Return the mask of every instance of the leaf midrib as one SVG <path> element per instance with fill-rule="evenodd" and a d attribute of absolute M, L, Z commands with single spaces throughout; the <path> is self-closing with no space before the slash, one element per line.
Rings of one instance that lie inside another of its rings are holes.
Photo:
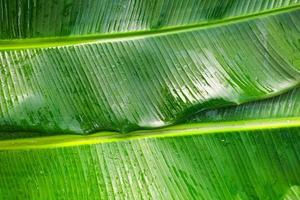
<path fill-rule="evenodd" d="M 292 117 L 288 118 L 266 119 L 231 121 L 201 123 L 177 125 L 165 128 L 150 130 L 135 131 L 125 134 L 105 131 L 89 135 L 72 135 L 50 136 L 34 138 L 16 139 L 0 141 L 0 150 L 14 150 L 37 149 L 42 149 L 66 147 L 107 143 L 128 141 L 140 139 L 155 138 L 162 138 L 175 137 L 199 135 L 235 132 L 266 130 L 300 127 L 300 117 Z"/>
<path fill-rule="evenodd" d="M 254 13 L 247 15 L 233 17 L 215 21 L 195 24 L 190 24 L 186 25 L 169 27 L 161 29 L 139 31 L 125 32 L 105 34 L 93 34 L 72 36 L 54 37 L 40 38 L 22 39 L 0 40 L 0 51 L 7 50 L 29 49 L 38 48 L 46 48 L 64 46 L 98 43 L 113 42 L 127 40 L 132 40 L 151 37 L 174 34 L 193 31 L 202 29 L 206 29 L 221 26 L 252 20 L 259 18 L 282 13 L 290 12 L 296 10 L 300 8 L 300 4 L 296 4 L 290 6 L 279 8 L 272 9 L 264 11 L 258 13 Z"/>

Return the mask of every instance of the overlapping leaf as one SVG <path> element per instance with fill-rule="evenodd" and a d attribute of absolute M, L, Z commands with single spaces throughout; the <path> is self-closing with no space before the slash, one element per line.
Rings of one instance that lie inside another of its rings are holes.
<path fill-rule="evenodd" d="M 69 24 L 68 28 L 74 30 L 77 36 L 57 38 L 2 40 L 0 44 L 1 81 L 0 118 L 1 130 L 71 133 L 87 133 L 103 130 L 127 131 L 136 129 L 158 127 L 169 125 L 186 116 L 205 109 L 236 104 L 269 97 L 287 90 L 299 84 L 300 76 L 299 70 L 300 48 L 299 15 L 300 9 L 297 1 L 233 1 L 222 3 L 218 1 L 203 1 L 198 4 L 194 1 L 154 2 L 130 2 L 120 1 L 121 8 L 128 11 L 123 14 L 113 12 L 106 18 L 102 17 L 109 11 L 100 11 L 104 5 L 118 6 L 116 2 L 95 1 L 87 7 L 85 3 L 78 4 L 74 2 L 68 8 L 67 16 L 62 16 L 59 9 L 53 11 L 46 8 L 55 6 L 64 7 L 54 1 L 44 4 L 33 1 L 10 1 L 3 1 L 1 10 L 5 11 L 2 17 L 3 38 L 9 38 L 70 35 L 74 32 L 64 32 L 60 23 L 86 19 L 85 15 L 91 16 L 86 24 L 77 23 L 83 32 L 76 32 L 76 25 Z M 143 25 L 134 29 L 145 31 L 104 36 L 111 31 L 129 31 L 136 17 Z M 44 28 L 50 20 L 58 19 L 58 23 L 53 22 L 53 33 Z M 101 9 L 97 12 L 91 12 L 90 6 Z M 40 35 L 33 31 L 44 29 L 44 33 Z M 95 33 L 99 35 L 79 35 L 83 33 Z M 11 10 L 15 17 L 10 17 L 7 10 Z M 187 17 L 190 9 L 196 14 Z M 42 15 L 35 13 L 40 6 Z M 97 22 L 107 28 L 96 26 Z M 157 5 L 163 8 L 153 10 Z M 130 13 L 130 7 L 136 9 Z M 157 28 L 151 30 L 152 25 Z"/>
<path fill-rule="evenodd" d="M 0 196 L 5 199 L 122 199 L 241 199 L 245 200 L 258 199 L 298 199 L 300 195 L 299 191 L 300 163 L 298 152 L 300 151 L 299 108 L 300 89 L 294 89 L 288 93 L 272 99 L 209 112 L 204 115 L 212 119 L 216 118 L 217 122 L 204 125 L 203 120 L 197 119 L 192 126 L 187 124 L 161 130 L 153 131 L 135 132 L 139 140 L 132 140 L 128 137 L 120 138 L 118 133 L 111 134 L 109 138 L 102 133 L 94 136 L 66 136 L 17 140 L 0 141 Z M 150 133 L 162 136 L 146 138 Z M 230 118 L 230 122 L 221 122 L 225 120 Z M 193 135 L 188 134 L 193 130 Z"/>
<path fill-rule="evenodd" d="M 298 87 L 300 80 L 300 0 L 234 0 L 230 1 L 208 0 L 152 0 L 112 0 L 39 0 L 0 0 L 0 199 L 213 199 L 288 199 L 300 199 L 300 162 L 298 154 L 300 150 L 300 91 Z M 154 130 L 135 131 L 125 134 L 103 131 L 86 136 L 63 134 L 70 133 L 90 133 L 102 130 L 128 131 L 138 129 L 167 126 L 176 122 L 180 125 Z M 60 136 L 44 136 L 47 134 L 57 134 Z"/>

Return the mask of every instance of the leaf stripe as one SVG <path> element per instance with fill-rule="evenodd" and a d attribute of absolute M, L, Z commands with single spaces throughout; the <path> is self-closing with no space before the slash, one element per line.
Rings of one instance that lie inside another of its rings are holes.
<path fill-rule="evenodd" d="M 7 50 L 27 49 L 38 48 L 45 48 L 85 44 L 114 42 L 119 41 L 140 39 L 143 38 L 174 34 L 193 31 L 202 29 L 206 29 L 221 26 L 238 23 L 245 21 L 253 20 L 261 17 L 265 17 L 282 13 L 291 12 L 300 9 L 300 4 L 296 4 L 286 7 L 273 9 L 261 12 L 248 15 L 234 17 L 208 23 L 193 24 L 167 28 L 151 30 L 130 32 L 121 33 L 101 34 L 81 35 L 77 36 L 40 38 L 26 39 L 22 39 L 0 40 L 0 51 Z"/>
<path fill-rule="evenodd" d="M 106 143 L 149 138 L 160 138 L 173 137 L 186 136 L 210 134 L 233 132 L 272 130 L 275 129 L 286 129 L 296 127 L 300 127 L 300 117 L 291 117 L 289 118 L 266 119 L 254 120 L 242 120 L 238 121 L 216 122 L 192 124 L 177 125 L 165 128 L 153 130 L 135 131 L 125 134 L 120 135 L 120 134 L 113 132 L 102 132 L 87 136 L 73 135 L 68 135 L 54 136 L 35 138 L 31 138 L 8 140 L 4 140 L 0 141 L 0 150 L 9 150 L 32 149 L 54 148 L 71 146 L 75 146 Z"/>

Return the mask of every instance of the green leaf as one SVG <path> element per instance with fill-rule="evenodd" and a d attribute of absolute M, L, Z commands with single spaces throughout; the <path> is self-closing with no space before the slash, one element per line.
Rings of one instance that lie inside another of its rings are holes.
<path fill-rule="evenodd" d="M 216 122 L 200 122 L 199 116 L 195 117 L 200 123 L 194 120 L 192 124 L 184 124 L 158 130 L 138 131 L 123 135 L 116 133 L 101 133 L 87 136 L 73 135 L 7 140 L 0 141 L 0 196 L 5 199 L 208 199 L 240 199 L 244 200 L 261 199 L 298 199 L 300 195 L 299 191 L 300 183 L 300 160 L 298 154 L 300 150 L 300 126 L 299 109 L 300 89 L 295 89 L 276 98 L 218 110 L 207 111 L 205 115 L 216 116 Z"/>
<path fill-rule="evenodd" d="M 1 15 L 0 34 L 0 39 L 27 38 L 37 38 L 53 36 L 55 37 L 73 35 L 71 36 L 90 34 L 118 33 L 154 30 L 190 26 L 197 26 L 202 24 L 213 23 L 226 20 L 231 20 L 232 18 L 253 17 L 262 12 L 271 12 L 291 7 L 297 7 L 300 2 L 299 0 L 288 0 L 284 1 L 272 0 L 257 0 L 253 2 L 250 0 L 227 0 L 223 1 L 215 0 L 199 0 L 179 1 L 181 0 L 166 1 L 156 0 L 148 1 L 106 0 L 97 1 L 95 0 L 62 0 L 58 1 L 52 0 L 42 0 L 38 1 L 34 0 L 2 0 L 0 6 Z"/>
<path fill-rule="evenodd" d="M 294 87 L 300 83 L 300 67 L 297 62 L 300 58 L 299 27 L 300 1 L 224 1 L 188 1 L 184 3 L 178 0 L 173 2 L 165 1 L 144 2 L 139 4 L 128 1 L 60 1 L 17 1 L 5 0 L 1 5 L 3 26 L 0 44 L 1 93 L 0 106 L 0 130 L 21 131 L 32 131 L 50 133 L 89 133 L 101 130 L 129 131 L 139 129 L 161 127 L 172 124 L 196 112 L 223 106 L 233 105 L 274 96 Z M 196 14 L 188 16 L 191 11 Z"/>
<path fill-rule="evenodd" d="M 262 101 L 254 102 L 245 104 L 238 106 L 234 106 L 228 107 L 221 109 L 213 109 L 196 114 L 191 116 L 180 123 L 191 123 L 214 122 L 230 121 L 245 120 L 270 119 L 283 118 L 290 118 L 299 117 L 300 113 L 300 104 L 299 106 L 300 98 L 300 88 L 295 88 L 287 93 L 279 96 Z"/>
<path fill-rule="evenodd" d="M 298 153 L 300 149 L 300 37 L 300 0 L 294 0 L 187 0 L 152 0 L 147 1 L 131 0 L 0 0 L 0 199 L 209 199 L 243 199 L 300 199 L 300 159 Z"/>

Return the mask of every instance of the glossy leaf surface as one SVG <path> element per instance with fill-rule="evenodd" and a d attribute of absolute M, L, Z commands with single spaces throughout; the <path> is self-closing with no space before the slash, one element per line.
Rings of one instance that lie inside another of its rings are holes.
<path fill-rule="evenodd" d="M 300 198 L 300 98 L 300 0 L 186 0 L 58 0 L 0 0 L 0 195 L 0 199 L 179 199 L 231 200 L 274 199 L 296 200 Z M 139 129 L 163 127 L 177 123 L 178 125 L 152 130 Z"/>
<path fill-rule="evenodd" d="M 143 0 L 134 0 L 130 1 L 126 0 L 61 0 L 57 1 L 53 0 L 0 0 L 1 21 L 0 26 L 0 39 L 48 37 L 51 36 L 62 36 L 92 34 L 101 34 L 164 29 L 165 28 L 211 23 L 221 20 L 250 15 L 291 6 L 297 6 L 300 0 L 285 0 L 281 1 L 275 0 L 227 0 L 223 1 L 217 0 L 190 0 L 186 1 L 176 0 Z"/>
<path fill-rule="evenodd" d="M 106 136 L 102 133 L 88 136 L 62 136 L 32 139 L 4 140 L 0 142 L 0 193 L 2 198 L 17 199 L 133 199 L 240 199 L 246 200 L 259 199 L 298 199 L 300 184 L 300 162 L 298 154 L 300 150 L 299 109 L 300 89 L 295 89 L 288 93 L 275 98 L 234 107 L 221 109 L 219 113 L 211 112 L 209 117 L 222 115 L 226 119 L 230 116 L 230 122 L 225 122 L 218 116 L 218 122 L 185 124 L 159 130 L 152 130 L 141 132 L 135 132 L 122 138 L 117 132 Z M 262 117 L 271 113 L 270 118 Z"/>
<path fill-rule="evenodd" d="M 72 37 L 8 40 L 0 41 L 1 96 L 0 103 L 0 126 L 2 130 L 71 133 L 89 133 L 101 130 L 115 130 L 124 132 L 137 129 L 160 127 L 172 124 L 186 116 L 205 109 L 237 104 L 273 96 L 296 86 L 300 80 L 300 59 L 299 4 L 295 1 L 280 3 L 260 1 L 246 1 L 238 7 L 240 1 L 232 1 L 232 6 L 225 4 L 199 4 L 198 9 L 202 10 L 207 7 L 206 15 L 200 14 L 179 23 L 178 28 L 121 34 L 106 36 L 100 33 L 95 36 L 81 35 Z M 176 0 L 171 10 L 178 11 L 182 18 L 187 11 L 180 6 L 187 4 L 195 9 L 192 1 L 181 4 Z M 219 9 L 229 10 L 215 22 L 211 22 L 217 17 L 210 17 L 208 23 L 205 16 L 220 13 Z M 25 7 L 13 7 L 23 14 L 18 15 L 19 24 L 25 18 L 24 13 Z M 19 29 L 18 23 L 10 23 L 13 18 L 4 18 L 4 24 L 13 24 Z M 192 26 L 181 25 L 195 22 L 200 23 Z M 58 32 L 49 35 L 60 36 L 62 32 Z M 35 20 L 44 20 L 38 14 Z M 122 20 L 133 22 L 132 19 L 122 18 Z M 107 19 L 103 24 L 112 23 Z M 169 22 L 165 22 L 166 26 L 173 25 Z M 162 14 L 156 13 L 151 15 L 159 16 Z M 20 38 L 24 35 L 20 29 Z M 15 39 L 17 35 L 9 34 Z M 37 29 L 39 23 L 34 23 Z M 87 13 L 84 9 L 79 12 Z M 6 4 L 13 5 L 13 1 Z M 167 21 L 172 20 L 166 17 Z M 97 18 L 91 20 L 101 20 Z"/>

